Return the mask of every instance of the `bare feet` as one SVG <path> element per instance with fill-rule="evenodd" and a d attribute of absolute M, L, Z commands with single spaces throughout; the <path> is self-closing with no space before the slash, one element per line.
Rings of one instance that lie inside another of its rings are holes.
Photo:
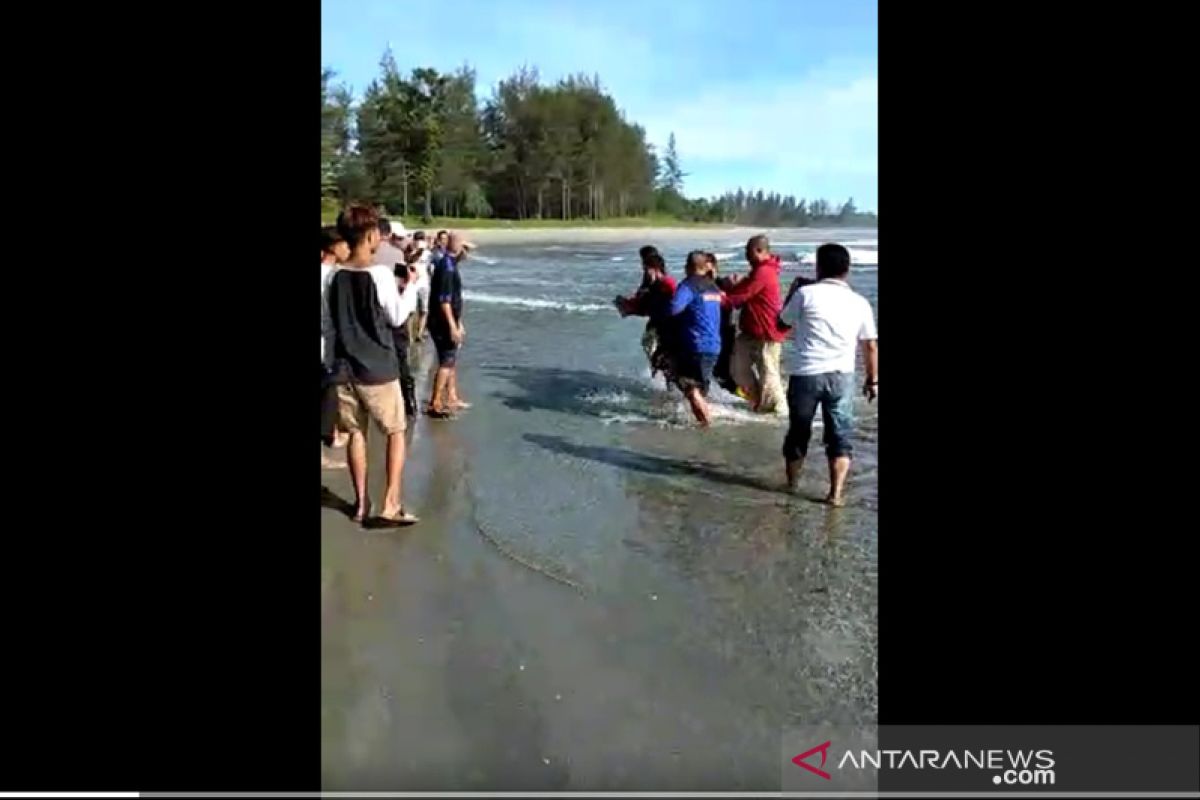
<path fill-rule="evenodd" d="M 361 524 L 370 516 L 370 503 L 369 499 L 363 499 L 356 507 L 355 513 L 353 514 L 352 519 L 355 522 Z"/>
<path fill-rule="evenodd" d="M 452 408 L 458 410 L 464 410 L 472 408 L 472 404 L 461 400 L 457 400 L 452 403 Z"/>
<path fill-rule="evenodd" d="M 825 502 L 832 507 L 837 508 L 843 508 L 846 504 L 845 495 L 835 495 L 831 494 L 826 497 Z"/>

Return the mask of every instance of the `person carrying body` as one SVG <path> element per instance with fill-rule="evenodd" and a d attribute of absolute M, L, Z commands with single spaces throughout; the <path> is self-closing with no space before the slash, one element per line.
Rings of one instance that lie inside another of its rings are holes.
<path fill-rule="evenodd" d="M 783 446 L 786 478 L 790 491 L 797 490 L 816 411 L 821 406 L 825 449 L 829 465 L 830 489 L 825 501 L 837 508 L 845 504 L 845 485 L 851 461 L 854 414 L 856 350 L 861 347 L 866 376 L 862 391 L 869 402 L 876 398 L 878 389 L 878 350 L 874 313 L 867 299 L 852 290 L 846 280 L 850 270 L 850 253 L 842 245 L 826 244 L 816 250 L 817 281 L 799 285 L 807 279 L 798 279 L 779 320 L 795 339 L 790 358 L 788 395 L 789 425 Z"/>
<path fill-rule="evenodd" d="M 706 400 L 711 376 L 721 350 L 720 329 L 721 309 L 724 295 L 712 279 L 709 263 L 703 251 L 692 251 L 687 258 L 685 280 L 678 285 L 670 306 L 671 314 L 679 319 L 679 334 L 674 364 L 675 382 L 690 404 L 693 413 L 701 427 L 708 427 L 710 419 Z"/>
<path fill-rule="evenodd" d="M 642 283 L 634 294 L 628 297 L 617 297 L 614 302 L 622 316 L 643 316 L 648 318 L 641 343 L 651 367 L 652 375 L 661 371 L 668 376 L 670 371 L 670 355 L 674 345 L 673 330 L 675 322 L 670 313 L 670 303 L 676 289 L 676 282 L 667 272 L 666 264 L 658 250 L 652 246 L 644 246 L 639 252 L 642 261 L 643 273 Z M 668 387 L 672 380 L 667 376 Z"/>
<path fill-rule="evenodd" d="M 769 240 L 764 234 L 748 239 L 745 252 L 751 270 L 746 278 L 734 281 L 726 293 L 733 307 L 740 308 L 738 333 L 734 345 L 730 365 L 732 376 L 755 411 L 773 412 L 777 410 L 783 394 L 780 372 L 781 346 L 785 336 L 777 321 L 782 307 L 780 288 L 781 259 L 770 252 Z"/>

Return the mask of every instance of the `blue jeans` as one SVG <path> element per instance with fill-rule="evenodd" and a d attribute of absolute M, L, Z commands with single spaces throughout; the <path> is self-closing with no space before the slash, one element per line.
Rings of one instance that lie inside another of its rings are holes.
<path fill-rule="evenodd" d="M 826 452 L 829 459 L 852 456 L 853 406 L 855 387 L 854 373 L 826 373 L 812 376 L 791 375 L 788 388 L 789 426 L 783 447 L 783 456 L 788 462 L 803 459 L 807 452 L 813 422 L 818 404 L 821 406 Z"/>

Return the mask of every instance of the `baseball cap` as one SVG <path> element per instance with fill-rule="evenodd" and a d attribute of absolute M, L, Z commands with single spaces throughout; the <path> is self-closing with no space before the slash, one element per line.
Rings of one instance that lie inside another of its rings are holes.
<path fill-rule="evenodd" d="M 408 232 L 402 223 L 395 221 L 390 221 L 391 235 L 402 238 L 407 236 Z"/>

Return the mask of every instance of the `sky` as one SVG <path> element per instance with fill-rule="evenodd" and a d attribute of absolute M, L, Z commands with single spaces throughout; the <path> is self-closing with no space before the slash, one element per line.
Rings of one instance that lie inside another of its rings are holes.
<path fill-rule="evenodd" d="M 322 0 L 322 63 L 358 95 L 379 72 L 379 60 L 389 45 L 402 72 L 424 65 L 446 72 L 468 64 L 476 70 L 479 99 L 489 98 L 496 83 L 523 66 L 536 67 L 544 83 L 572 74 L 596 75 L 629 120 L 642 125 L 660 154 L 673 131 L 685 176 L 684 194 L 710 197 L 738 187 L 827 200 L 836 205 L 852 197 L 859 210 L 877 210 L 877 0 L 434 0 Z"/>

